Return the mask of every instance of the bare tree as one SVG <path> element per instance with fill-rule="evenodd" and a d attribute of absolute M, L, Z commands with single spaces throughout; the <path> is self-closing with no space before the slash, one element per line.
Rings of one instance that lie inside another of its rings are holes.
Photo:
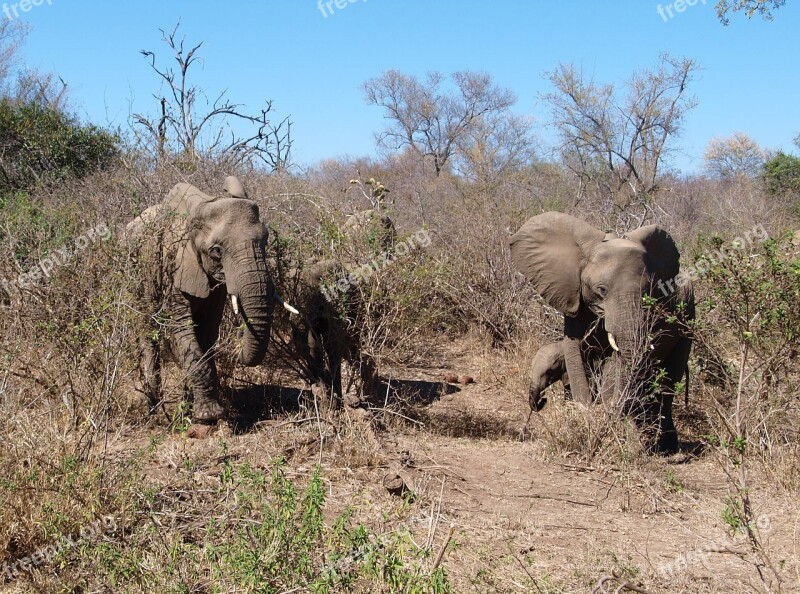
<path fill-rule="evenodd" d="M 725 25 L 729 24 L 728 13 L 733 12 L 744 11 L 748 18 L 752 18 L 756 13 L 768 20 L 772 20 L 773 16 L 772 12 L 785 4 L 785 0 L 719 0 L 716 5 L 717 14 L 721 22 Z"/>
<path fill-rule="evenodd" d="M 388 70 L 378 77 L 366 81 L 362 86 L 368 104 L 382 107 L 391 123 L 378 137 L 378 143 L 395 151 L 409 146 L 425 157 L 431 158 L 437 176 L 442 172 L 457 149 L 459 140 L 478 122 L 489 115 L 502 112 L 514 104 L 515 98 L 511 91 L 497 87 L 488 74 L 467 71 L 452 73 L 452 89 L 442 89 L 446 77 L 440 73 L 431 71 L 423 81 L 395 70 Z"/>
<path fill-rule="evenodd" d="M 27 32 L 26 28 L 18 22 L 6 19 L 0 19 L 0 91 L 7 92 L 8 79 L 11 73 L 16 60 L 16 56 Z"/>
<path fill-rule="evenodd" d="M 0 19 L 0 96 L 13 102 L 29 105 L 34 104 L 41 107 L 63 112 L 67 110 L 67 83 L 57 75 L 23 67 L 18 65 L 18 56 L 19 50 L 28 32 L 28 27 L 17 21 Z"/>
<path fill-rule="evenodd" d="M 144 131 L 143 142 L 161 162 L 169 153 L 193 162 L 203 157 L 223 162 L 233 167 L 244 163 L 265 164 L 273 170 L 283 170 L 287 167 L 291 149 L 291 123 L 288 117 L 275 124 L 269 119 L 274 105 L 270 101 L 255 115 L 243 113 L 241 104 L 233 103 L 226 98 L 226 91 L 221 91 L 213 102 L 204 101 L 208 111 L 201 113 L 198 105 L 204 94 L 202 90 L 189 82 L 189 70 L 199 58 L 197 51 L 202 47 L 202 42 L 187 49 L 184 39 L 177 39 L 179 24 L 169 33 L 161 30 L 162 38 L 172 53 L 178 69 L 170 67 L 163 69 L 157 65 L 155 52 L 141 49 L 141 54 L 149 60 L 151 68 L 160 78 L 165 91 L 163 95 L 153 95 L 159 103 L 159 114 L 156 118 L 134 113 L 132 121 Z M 250 136 L 240 137 L 229 124 L 233 119 L 254 125 Z"/>
<path fill-rule="evenodd" d="M 685 93 L 697 66 L 693 60 L 673 58 L 662 54 L 656 68 L 635 73 L 625 86 L 624 96 L 612 85 L 600 85 L 587 78 L 572 65 L 562 65 L 547 76 L 556 89 L 544 97 L 552 107 L 553 122 L 562 137 L 560 149 L 565 163 L 580 180 L 580 197 L 590 185 L 594 185 L 601 196 L 612 198 L 618 206 L 628 206 L 633 201 L 646 205 L 650 195 L 658 189 L 659 171 L 671 148 L 671 142 L 680 131 L 685 115 L 697 103 Z"/>
<path fill-rule="evenodd" d="M 742 132 L 736 132 L 729 137 L 719 138 L 713 138 L 707 145 L 704 156 L 705 168 L 710 175 L 722 179 L 734 179 L 741 176 L 754 178 L 761 174 L 767 155 L 760 145 L 748 135 Z"/>
<path fill-rule="evenodd" d="M 531 164 L 535 158 L 535 140 L 533 134 L 533 126 L 531 118 L 503 112 L 488 115 L 476 122 L 457 140 L 456 168 L 462 175 L 475 182 L 481 182 L 484 186 L 511 172 L 517 171 Z"/>

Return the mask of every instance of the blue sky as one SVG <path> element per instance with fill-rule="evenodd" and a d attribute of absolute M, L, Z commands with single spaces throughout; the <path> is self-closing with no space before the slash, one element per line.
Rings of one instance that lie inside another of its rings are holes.
<path fill-rule="evenodd" d="M 550 88 L 542 75 L 561 62 L 573 62 L 602 82 L 623 82 L 634 70 L 654 66 L 660 52 L 695 58 L 703 69 L 690 89 L 700 103 L 686 121 L 676 165 L 687 172 L 697 170 L 708 139 L 742 129 L 768 148 L 792 149 L 792 140 L 800 131 L 800 77 L 798 66 L 800 35 L 800 2 L 788 2 L 770 23 L 736 14 L 728 28 L 718 23 L 711 0 L 701 0 L 666 21 L 657 13 L 658 1 L 522 0 L 354 0 L 324 17 L 315 0 L 274 0 L 211 2 L 204 0 L 141 0 L 135 1 L 46 0 L 19 16 L 32 26 L 22 57 L 32 66 L 57 73 L 68 82 L 73 104 L 82 116 L 100 124 L 126 125 L 130 111 L 154 112 L 158 82 L 138 51 L 150 48 L 166 59 L 158 28 L 171 29 L 179 19 L 188 41 L 204 41 L 202 67 L 195 80 L 211 94 L 227 88 L 231 99 L 255 109 L 271 98 L 279 115 L 290 115 L 294 123 L 294 158 L 303 166 L 328 157 L 375 155 L 374 135 L 383 125 L 381 110 L 365 104 L 359 85 L 389 67 L 420 76 L 430 69 L 448 73 L 465 69 L 490 72 L 498 84 L 512 89 L 519 98 L 514 110 L 534 117 L 542 139 L 553 138 L 546 126 L 548 111 L 540 96 Z M 9 7 L 20 0 L 4 0 Z"/>

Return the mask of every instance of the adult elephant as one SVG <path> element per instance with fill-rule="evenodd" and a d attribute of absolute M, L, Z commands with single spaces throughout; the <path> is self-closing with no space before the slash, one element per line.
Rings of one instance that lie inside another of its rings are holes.
<path fill-rule="evenodd" d="M 358 325 L 365 317 L 363 288 L 391 255 L 397 234 L 393 221 L 385 211 L 376 208 L 353 212 L 340 227 L 340 241 L 333 259 L 312 260 L 294 268 L 282 268 L 279 260 L 276 281 L 281 289 L 299 309 L 301 314 L 288 318 L 286 332 L 278 331 L 289 341 L 276 341 L 286 361 L 311 385 L 313 393 L 322 401 L 336 408 L 342 403 L 355 407 L 362 403 L 362 397 L 373 394 L 380 380 L 377 374 L 375 361 L 364 349 L 362 343 L 362 330 Z M 342 366 L 346 361 L 360 381 L 356 383 L 356 391 L 344 391 L 342 379 Z"/>
<path fill-rule="evenodd" d="M 142 360 L 140 365 L 144 390 L 153 411 L 161 399 L 161 356 L 159 336 L 166 330 L 175 356 L 187 375 L 185 390 L 193 401 L 192 421 L 209 424 L 224 418 L 225 412 L 220 396 L 220 387 L 212 348 L 217 340 L 226 300 L 229 294 L 235 312 L 241 315 L 244 329 L 237 353 L 237 361 L 244 366 L 257 366 L 264 359 L 269 341 L 275 292 L 265 256 L 267 230 L 260 220 L 258 205 L 247 198 L 241 183 L 233 176 L 225 180 L 225 197 L 213 197 L 186 183 L 179 183 L 172 188 L 163 202 L 149 208 L 127 226 L 127 234 L 138 239 L 140 257 L 146 264 L 142 295 L 150 312 L 150 327 L 142 341 Z"/>
<path fill-rule="evenodd" d="M 361 401 L 359 396 L 344 393 L 342 383 L 342 363 L 348 361 L 361 379 L 361 392 L 368 395 L 374 390 L 377 379 L 374 360 L 362 350 L 359 330 L 356 324 L 359 296 L 355 286 L 349 285 L 343 293 L 337 283 L 340 279 L 347 278 L 347 271 L 334 259 L 308 263 L 303 268 L 290 271 L 288 282 L 293 285 L 291 293 L 293 302 L 300 311 L 300 315 L 290 317 L 292 354 L 298 358 L 303 375 L 311 384 L 315 392 L 325 401 L 336 407 L 343 402 L 351 406 L 357 406 Z"/>
<path fill-rule="evenodd" d="M 694 319 L 694 296 L 689 276 L 679 274 L 679 253 L 671 236 L 658 226 L 652 225 L 640 228 L 622 237 L 600 231 L 578 219 L 562 213 L 550 212 L 530 218 L 510 240 L 512 259 L 515 268 L 526 276 L 547 303 L 564 314 L 564 337 L 558 344 L 544 346 L 536 355 L 530 396 L 532 408 L 543 407 L 542 390 L 567 374 L 571 392 L 578 401 L 589 404 L 597 392 L 626 398 L 625 409 L 636 414 L 646 427 L 656 429 L 656 450 L 670 452 L 678 450 L 678 439 L 672 417 L 674 388 L 684 375 L 691 346 L 691 336 L 686 322 Z M 590 375 L 601 377 L 597 389 L 590 387 Z"/>

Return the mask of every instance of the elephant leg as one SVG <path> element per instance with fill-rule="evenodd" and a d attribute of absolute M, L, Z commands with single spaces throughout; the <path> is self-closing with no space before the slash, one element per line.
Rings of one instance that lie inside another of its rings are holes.
<path fill-rule="evenodd" d="M 659 453 L 676 453 L 679 449 L 679 442 L 677 433 L 672 416 L 673 395 L 669 394 L 663 394 L 658 398 L 659 412 L 659 428 L 656 448 Z"/>
<path fill-rule="evenodd" d="M 326 348 L 326 374 L 327 378 L 330 382 L 332 396 L 335 400 L 337 408 L 343 399 L 342 374 L 342 358 L 340 349 L 334 348 Z"/>
<path fill-rule="evenodd" d="M 203 423 L 212 423 L 225 417 L 225 412 L 220 400 L 220 389 L 217 371 L 212 352 L 203 349 L 198 338 L 198 328 L 204 337 L 204 342 L 209 339 L 209 331 L 204 325 L 205 321 L 197 322 L 188 303 L 182 303 L 173 309 L 177 327 L 174 340 L 179 361 L 186 374 L 186 391 L 193 400 L 193 420 Z M 213 332 L 218 332 L 218 328 Z"/>
<path fill-rule="evenodd" d="M 309 368 L 312 381 L 324 381 L 326 378 L 326 356 L 324 348 L 323 339 L 316 324 L 312 324 L 307 331 L 306 339 L 307 351 L 309 359 Z"/>
<path fill-rule="evenodd" d="M 691 338 L 681 337 L 664 362 L 663 367 L 666 373 L 658 395 L 658 431 L 657 450 L 661 453 L 673 453 L 679 451 L 679 441 L 672 414 L 675 387 L 684 377 L 691 348 Z"/>
<path fill-rule="evenodd" d="M 353 323 L 348 327 L 348 321 L 341 320 L 337 328 L 339 339 L 341 358 L 347 360 L 351 368 L 358 374 L 360 391 L 348 397 L 347 404 L 352 407 L 358 407 L 368 398 L 376 395 L 378 391 L 380 380 L 377 370 L 377 365 L 373 357 L 362 349 L 361 336 L 357 327 Z M 352 315 L 350 319 L 355 320 L 356 316 Z"/>
<path fill-rule="evenodd" d="M 151 336 L 146 336 L 141 339 L 140 346 L 140 365 L 139 369 L 142 388 L 148 402 L 148 410 L 149 414 L 154 414 L 162 400 L 161 381 L 161 353 L 159 345 L 159 341 Z"/>
<path fill-rule="evenodd" d="M 542 395 L 547 387 L 558 381 L 563 379 L 566 373 L 566 365 L 564 357 L 564 345 L 563 340 L 545 345 L 538 350 L 532 364 L 531 376 L 529 388 L 529 403 L 532 410 L 540 411 L 547 404 L 547 398 Z"/>
<path fill-rule="evenodd" d="M 371 395 L 377 390 L 379 380 L 377 370 L 377 366 L 373 357 L 369 354 L 365 353 L 360 348 L 357 350 L 358 354 L 356 358 L 358 364 L 358 369 L 364 392 Z"/>

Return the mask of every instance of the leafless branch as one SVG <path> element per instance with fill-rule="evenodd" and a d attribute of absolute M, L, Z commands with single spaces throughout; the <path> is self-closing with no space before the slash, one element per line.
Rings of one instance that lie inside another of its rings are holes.
<path fill-rule="evenodd" d="M 159 67 L 155 52 L 147 50 L 140 51 L 161 81 L 165 93 L 154 96 L 160 105 L 160 114 L 157 119 L 138 113 L 133 114 L 132 123 L 143 131 L 143 142 L 160 164 L 167 157 L 193 162 L 203 159 L 212 159 L 235 167 L 246 163 L 254 166 L 265 165 L 274 171 L 287 169 L 291 151 L 291 123 L 288 116 L 276 124 L 269 118 L 274 107 L 271 100 L 256 115 L 243 112 L 243 105 L 227 100 L 226 91 L 221 91 L 213 102 L 206 101 L 208 111 L 202 112 L 198 102 L 204 94 L 200 88 L 190 83 L 189 77 L 191 66 L 201 59 L 198 53 L 203 44 L 198 43 L 187 50 L 184 38 L 178 38 L 179 23 L 170 33 L 161 30 L 162 39 L 172 54 L 176 67 Z M 242 136 L 232 125 L 237 121 L 254 126 L 254 130 L 248 135 Z"/>

